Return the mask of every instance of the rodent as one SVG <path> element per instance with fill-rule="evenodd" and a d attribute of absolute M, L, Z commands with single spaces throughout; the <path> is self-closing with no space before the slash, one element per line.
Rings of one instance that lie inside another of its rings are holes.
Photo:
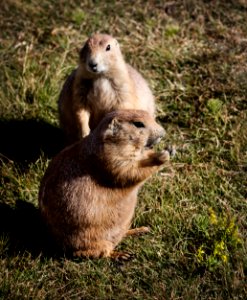
<path fill-rule="evenodd" d="M 62 150 L 50 163 L 41 183 L 39 194 L 39 206 L 42 217 L 54 239 L 63 251 L 81 257 L 106 257 L 119 258 L 123 257 L 123 253 L 114 250 L 116 246 L 124 236 L 148 231 L 146 227 L 129 230 L 137 200 L 137 194 L 139 189 L 145 181 L 149 177 L 163 164 L 169 160 L 169 151 L 154 152 L 153 145 L 158 142 L 165 133 L 164 129 L 145 111 L 139 110 L 118 110 L 109 113 L 104 117 L 96 128 L 85 138 Z"/>
<path fill-rule="evenodd" d="M 94 129 L 106 113 L 118 109 L 139 109 L 148 111 L 154 118 L 155 112 L 155 104 L 154 97 L 146 81 L 138 71 L 125 62 L 118 43 L 116 39 L 109 35 L 103 34 L 94 34 L 86 41 L 79 54 L 79 62 L 78 66 L 69 76 L 64 84 L 59 97 L 58 105 L 60 126 L 65 133 L 69 144 L 89 134 L 90 130 Z"/>

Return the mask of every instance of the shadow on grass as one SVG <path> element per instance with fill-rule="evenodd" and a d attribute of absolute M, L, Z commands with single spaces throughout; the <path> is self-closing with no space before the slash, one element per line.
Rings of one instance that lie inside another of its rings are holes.
<path fill-rule="evenodd" d="M 14 256 L 28 252 L 34 257 L 39 256 L 42 252 L 42 255 L 46 257 L 57 256 L 57 250 L 54 244 L 48 234 L 39 214 L 39 210 L 32 204 L 21 200 L 17 200 L 15 207 L 13 207 L 4 203 L 0 203 L 0 235 L 1 243 L 7 243 L 3 247 L 1 255 Z"/>
<path fill-rule="evenodd" d="M 22 166 L 26 166 L 30 163 L 35 162 L 40 156 L 42 152 L 46 157 L 50 158 L 57 154 L 64 146 L 64 141 L 62 131 L 58 128 L 47 123 L 41 120 L 30 119 L 28 120 L 1 120 L 0 123 L 1 140 L 0 147 L 0 152 L 2 156 L 15 162 Z"/>
<path fill-rule="evenodd" d="M 25 171 L 29 166 L 29 164 L 35 162 L 42 154 L 46 157 L 51 158 L 64 148 L 64 143 L 63 134 L 60 129 L 41 120 L 27 119 L 29 120 L 0 120 L 1 141 L 0 146 L 0 158 L 3 160 L 10 160 L 17 164 L 21 171 Z M 32 204 L 21 200 L 17 200 L 14 206 L 4 203 L 0 198 L 0 242 L 4 243 L 6 236 L 7 244 L 4 248 L 4 253 L 8 255 L 14 255 L 28 251 L 34 256 L 44 253 L 47 256 L 54 256 L 56 250 L 41 220 L 38 209 Z"/>
<path fill-rule="evenodd" d="M 44 121 L 31 119 L 27 120 L 0 120 L 0 134 L 1 138 L 0 149 L 0 158 L 4 160 L 10 160 L 19 166 L 21 170 L 25 171 L 29 164 L 35 162 L 42 154 L 46 157 L 50 158 L 56 155 L 64 146 L 64 141 L 62 131 L 58 128 L 49 124 Z M 46 256 L 54 256 L 56 252 L 55 246 L 48 234 L 45 227 L 42 222 L 38 209 L 32 204 L 21 200 L 17 200 L 14 206 L 4 203 L 0 201 L 0 242 L 3 244 L 6 236 L 7 244 L 4 248 L 5 255 L 16 255 L 19 253 L 30 252 L 32 256 L 36 256 L 42 253 Z"/>

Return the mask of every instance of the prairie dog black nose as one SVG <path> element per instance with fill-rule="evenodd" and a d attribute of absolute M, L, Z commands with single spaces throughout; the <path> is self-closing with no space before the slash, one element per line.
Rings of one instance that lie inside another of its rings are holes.
<path fill-rule="evenodd" d="M 93 61 L 89 61 L 88 65 L 89 65 L 90 68 L 94 71 L 98 70 L 97 69 L 97 63 L 96 63 Z"/>

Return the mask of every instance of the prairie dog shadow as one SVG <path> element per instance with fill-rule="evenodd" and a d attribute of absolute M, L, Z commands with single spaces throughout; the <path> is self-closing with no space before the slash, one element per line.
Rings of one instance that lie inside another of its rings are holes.
<path fill-rule="evenodd" d="M 65 145 L 62 131 L 58 128 L 42 120 L 31 119 L 23 120 L 6 120 L 2 119 L 0 122 L 0 174 L 1 178 L 1 161 L 5 161 L 11 160 L 18 166 L 20 170 L 25 171 L 29 166 L 29 164 L 35 162 L 42 154 L 49 159 L 54 156 L 63 149 Z M 19 253 L 23 253 L 27 251 L 31 253 L 31 255 L 36 256 L 42 253 L 47 256 L 53 256 L 56 252 L 55 246 L 46 229 L 41 219 L 39 210 L 31 203 L 17 199 L 14 204 L 4 203 L 4 199 L 0 199 L 0 236 L 2 243 L 5 243 L 1 255 L 14 255 Z"/>
<path fill-rule="evenodd" d="M 41 253 L 46 256 L 50 256 L 56 253 L 55 245 L 52 240 L 48 234 L 46 229 L 41 219 L 38 208 L 37 208 L 32 204 L 21 200 L 17 200 L 14 207 L 4 203 L 0 203 L 0 235 L 2 240 L 6 238 L 6 244 L 3 251 L 2 255 L 9 255 L 7 256 L 15 255 L 19 253 L 30 252 L 32 256 L 37 256 L 41 254 Z"/>
<path fill-rule="evenodd" d="M 27 166 L 30 163 L 35 162 L 40 156 L 42 152 L 46 157 L 50 158 L 56 155 L 59 151 L 63 149 L 65 145 L 62 131 L 58 128 L 42 120 L 29 119 L 27 120 L 0 120 L 0 137 L 1 135 L 0 152 L 1 156 L 11 160 L 21 165 Z"/>

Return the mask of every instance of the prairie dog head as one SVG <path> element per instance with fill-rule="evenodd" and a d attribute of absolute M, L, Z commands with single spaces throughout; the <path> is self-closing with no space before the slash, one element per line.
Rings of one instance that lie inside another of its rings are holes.
<path fill-rule="evenodd" d="M 165 130 L 145 111 L 141 110 L 118 110 L 107 114 L 96 129 L 97 133 L 96 135 L 98 139 L 104 146 L 104 151 L 108 153 L 113 159 L 122 159 L 127 161 L 139 159 L 144 155 L 145 151 L 149 151 L 154 145 L 158 143 L 165 134 Z"/>
<path fill-rule="evenodd" d="M 118 43 L 116 39 L 109 35 L 103 34 L 94 34 L 88 39 L 83 47 L 80 52 L 80 61 L 85 67 L 88 72 L 94 75 L 104 74 L 116 68 L 117 64 L 122 64 L 123 60 L 120 48 Z"/>

